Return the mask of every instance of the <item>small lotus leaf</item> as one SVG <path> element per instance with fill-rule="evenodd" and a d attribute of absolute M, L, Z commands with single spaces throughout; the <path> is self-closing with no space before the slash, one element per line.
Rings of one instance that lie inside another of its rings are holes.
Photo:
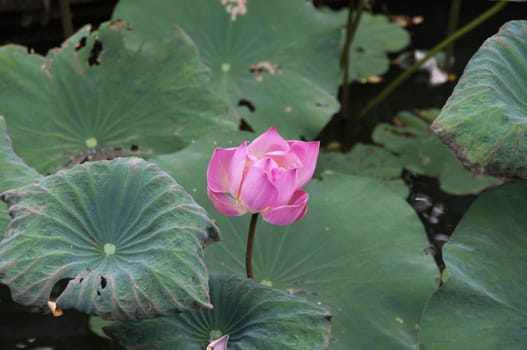
<path fill-rule="evenodd" d="M 527 270 L 527 217 L 524 212 L 527 205 L 527 185 L 517 184 L 508 184 L 486 191 L 474 202 L 453 233 L 452 238 L 444 247 L 444 256 L 448 273 L 448 281 L 432 296 L 425 309 L 420 330 L 420 349 L 427 350 L 437 349 L 452 350 L 458 349 L 479 350 L 509 349 L 514 350 L 524 349 L 527 343 L 527 290 L 526 286 Z"/>
<path fill-rule="evenodd" d="M 310 2 L 303 0 L 247 0 L 245 10 L 233 16 L 226 11 L 229 6 L 244 8 L 234 2 L 181 0 L 123 0 L 118 3 L 112 18 L 122 18 L 131 22 L 140 40 L 150 46 L 172 30 L 174 25 L 180 26 L 196 43 L 203 61 L 212 71 L 211 89 L 230 103 L 232 113 L 245 120 L 256 132 L 262 132 L 273 126 L 277 127 L 285 138 L 314 138 L 338 109 L 338 103 L 335 97 L 339 80 L 338 52 L 341 17 L 334 13 L 319 11 Z"/>
<path fill-rule="evenodd" d="M 415 173 L 438 178 L 442 190 L 448 193 L 460 195 L 479 192 L 484 189 L 499 183 L 498 179 L 487 176 L 474 176 L 468 171 L 464 169 L 462 165 L 441 142 L 439 138 L 429 130 L 430 110 L 425 110 L 422 117 L 420 112 L 416 114 L 405 112 L 398 113 L 393 124 L 381 123 L 375 128 L 372 137 L 375 142 L 383 146 L 394 154 L 398 156 L 401 166 Z"/>
<path fill-rule="evenodd" d="M 438 117 L 432 125 L 432 129 L 462 162 L 469 169 L 475 174 L 491 175 L 501 178 L 516 178 L 527 179 L 527 141 L 527 87 L 525 83 L 527 79 L 527 20 L 513 20 L 503 25 L 498 33 L 487 39 L 468 63 L 462 76 Z"/>
<path fill-rule="evenodd" d="M 350 48 L 349 65 L 349 80 L 363 80 L 375 75 L 383 74 L 389 69 L 389 60 L 388 53 L 401 50 L 409 44 L 410 38 L 409 34 L 401 27 L 397 24 L 390 22 L 386 16 L 380 15 L 373 15 L 367 12 L 363 12 Z M 343 30 L 343 41 L 347 33 Z"/>
<path fill-rule="evenodd" d="M 161 350 L 184 349 L 205 349 L 211 340 L 229 334 L 228 350 L 282 349 L 286 350 L 309 349 L 318 350 L 327 348 L 330 336 L 330 316 L 326 310 L 302 298 L 277 289 L 270 288 L 252 281 L 235 276 L 223 275 L 212 275 L 209 282 L 211 299 L 214 309 L 200 312 L 187 312 L 174 316 L 141 321 L 120 323 L 104 327 L 105 332 L 117 339 L 127 349 L 156 349 Z"/>
<path fill-rule="evenodd" d="M 124 320 L 146 318 L 170 314 L 177 311 L 192 310 L 210 307 L 207 282 L 208 275 L 203 260 L 203 245 L 219 239 L 217 229 L 201 207 L 165 172 L 138 157 L 86 163 L 51 175 L 35 183 L 2 193 L 1 198 L 7 205 L 12 219 L 0 244 L 0 282 L 9 285 L 14 302 L 43 308 L 49 300 L 63 309 L 73 308 L 108 319 Z"/>
<path fill-rule="evenodd" d="M 95 32 L 88 26 L 83 27 L 59 48 L 51 50 L 46 57 L 31 53 L 24 47 L 9 44 L 0 48 L 0 113 L 6 116 L 10 130 L 10 134 L 18 154 L 30 165 L 42 172 L 48 173 L 89 160 L 112 159 L 118 156 L 136 155 L 146 157 L 152 154 L 178 150 L 195 138 L 211 130 L 201 126 L 205 124 L 216 130 L 236 128 L 237 124 L 226 117 L 227 106 L 208 91 L 208 72 L 198 59 L 195 46 L 181 31 L 172 30 L 158 46 L 155 53 L 134 45 L 130 37 L 133 29 L 122 20 L 103 24 Z"/>

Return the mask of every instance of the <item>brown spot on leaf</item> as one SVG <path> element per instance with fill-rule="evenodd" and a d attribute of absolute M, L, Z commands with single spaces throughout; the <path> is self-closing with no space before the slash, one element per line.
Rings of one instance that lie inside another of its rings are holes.
<path fill-rule="evenodd" d="M 132 30 L 133 28 L 133 26 L 129 23 L 121 19 L 116 19 L 112 21 L 111 21 L 109 25 L 109 28 L 112 29 L 121 29 Z"/>
<path fill-rule="evenodd" d="M 54 317 L 59 317 L 63 315 L 63 312 L 61 308 L 53 301 L 48 301 L 48 306 L 52 313 Z"/>
<path fill-rule="evenodd" d="M 279 66 L 268 61 L 261 61 L 257 63 L 249 66 L 249 71 L 254 74 L 255 74 L 255 80 L 259 82 L 263 81 L 264 79 L 264 74 L 268 74 L 273 75 L 279 72 L 280 71 L 280 67 Z"/>
<path fill-rule="evenodd" d="M 68 157 L 70 158 L 64 166 L 64 168 L 70 168 L 76 165 L 81 164 L 88 162 L 103 160 L 110 160 L 114 159 L 118 157 L 124 157 L 134 155 L 142 156 L 147 156 L 152 155 L 153 151 L 149 149 L 141 149 L 138 145 L 132 144 L 129 148 L 125 149 L 121 146 L 115 146 L 108 148 L 91 149 L 86 151 L 81 152 L 74 155 L 70 152 L 64 152 L 64 156 Z"/>

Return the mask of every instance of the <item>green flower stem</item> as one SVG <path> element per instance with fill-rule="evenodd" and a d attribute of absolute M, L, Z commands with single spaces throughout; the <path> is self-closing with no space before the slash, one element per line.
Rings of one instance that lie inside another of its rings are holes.
<path fill-rule="evenodd" d="M 70 7 L 69 0 L 60 0 L 59 2 L 60 6 L 60 10 L 63 30 L 64 39 L 66 39 L 71 36 L 73 35 L 74 31 L 72 21 L 72 17 Z"/>
<path fill-rule="evenodd" d="M 343 70 L 342 83 L 342 94 L 341 98 L 342 108 L 342 114 L 344 117 L 348 117 L 349 101 L 349 68 L 350 64 L 349 60 L 350 54 L 351 43 L 358 27 L 364 7 L 365 0 L 360 0 L 358 5 L 356 11 L 353 11 L 355 0 L 350 0 L 348 13 L 346 37 L 340 58 L 340 65 Z M 355 12 L 355 16 L 352 15 Z"/>
<path fill-rule="evenodd" d="M 457 28 L 459 20 L 461 3 L 461 0 L 452 0 L 451 3 L 447 33 L 447 37 L 449 37 L 454 33 Z M 454 47 L 454 43 L 451 43 L 446 47 L 445 52 L 445 59 L 443 69 L 448 72 L 452 66 L 452 62 Z"/>
<path fill-rule="evenodd" d="M 252 214 L 248 234 L 246 253 L 246 258 L 245 262 L 246 264 L 246 268 L 247 278 L 252 279 L 254 278 L 252 261 L 253 251 L 255 232 L 256 225 L 259 213 Z"/>
<path fill-rule="evenodd" d="M 460 38 L 471 31 L 498 12 L 508 3 L 505 1 L 498 2 L 486 11 L 450 36 L 445 39 L 428 52 L 423 58 L 412 65 L 403 72 L 378 95 L 373 99 L 369 101 L 367 105 L 359 112 L 358 117 L 361 118 L 365 116 L 369 111 L 383 100 L 416 71 L 418 70 L 421 65 L 434 55 Z"/>

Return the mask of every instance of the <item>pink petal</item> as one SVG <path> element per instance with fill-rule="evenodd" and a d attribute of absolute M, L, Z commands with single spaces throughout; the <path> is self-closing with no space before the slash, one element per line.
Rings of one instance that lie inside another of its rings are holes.
<path fill-rule="evenodd" d="M 279 151 L 286 151 L 290 148 L 287 143 L 278 133 L 274 127 L 272 127 L 264 133 L 259 136 L 255 139 L 249 144 L 249 154 L 253 155 L 259 159 L 264 157 L 266 153 L 270 152 Z"/>
<path fill-rule="evenodd" d="M 271 158 L 281 167 L 285 169 L 290 169 L 302 167 L 302 162 L 300 158 L 293 152 L 289 151 L 275 151 L 266 153 L 266 156 Z"/>
<path fill-rule="evenodd" d="M 258 167 L 254 166 L 247 169 L 241 188 L 239 199 L 242 204 L 252 213 L 260 212 L 265 209 L 271 207 L 275 204 L 279 194 L 275 187 L 271 181 L 265 168 L 271 165 Z M 270 164 L 271 160 L 267 159 L 265 162 Z"/>
<path fill-rule="evenodd" d="M 239 195 L 241 183 L 244 175 L 245 169 L 249 164 L 248 154 L 247 141 L 243 141 L 241 145 L 236 148 L 231 161 L 230 166 L 228 173 L 229 192 L 236 197 Z"/>
<path fill-rule="evenodd" d="M 278 206 L 288 204 L 297 188 L 295 187 L 297 179 L 297 169 L 284 170 L 280 168 L 276 168 L 271 171 L 272 176 L 271 181 L 278 192 L 278 197 L 275 206 Z"/>
<path fill-rule="evenodd" d="M 247 209 L 243 207 L 239 201 L 231 196 L 229 193 L 221 193 L 215 192 L 208 188 L 207 191 L 208 196 L 217 211 L 223 215 L 228 216 L 239 216 L 245 214 L 247 211 Z"/>
<path fill-rule="evenodd" d="M 312 178 L 316 165 L 319 152 L 320 142 L 318 141 L 305 142 L 301 141 L 290 141 L 289 143 L 291 150 L 291 152 L 296 154 L 302 163 L 302 167 L 298 169 L 297 176 L 297 188 L 300 188 L 306 184 Z"/>
<path fill-rule="evenodd" d="M 207 172 L 207 183 L 208 187 L 213 191 L 218 192 L 225 192 L 229 191 L 229 174 L 231 161 L 234 154 L 237 148 L 216 148 L 213 153 L 208 165 Z"/>
<path fill-rule="evenodd" d="M 301 190 L 296 191 L 291 200 L 290 204 L 274 208 L 267 212 L 263 213 L 263 219 L 268 222 L 272 224 L 284 226 L 291 224 L 299 220 L 306 214 L 307 210 L 307 202 L 309 198 L 308 194 Z"/>
<path fill-rule="evenodd" d="M 266 174 L 268 179 L 276 190 L 277 196 L 272 206 L 280 206 L 289 203 L 290 199 L 297 188 L 295 188 L 296 178 L 296 169 L 287 170 L 287 169 L 280 168 L 272 158 L 265 158 L 255 162 L 251 167 L 259 168 Z"/>

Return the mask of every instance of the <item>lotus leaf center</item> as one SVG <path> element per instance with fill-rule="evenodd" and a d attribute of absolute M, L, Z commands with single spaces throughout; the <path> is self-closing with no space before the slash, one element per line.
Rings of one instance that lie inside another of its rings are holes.
<path fill-rule="evenodd" d="M 220 330 L 214 329 L 215 330 L 211 330 L 209 334 L 209 339 L 215 339 L 219 338 L 223 336 L 223 334 Z"/>
<path fill-rule="evenodd" d="M 225 72 L 225 73 L 230 71 L 231 67 L 231 65 L 227 63 L 223 63 L 221 66 L 222 71 Z"/>
<path fill-rule="evenodd" d="M 263 280 L 259 283 L 261 284 L 269 287 L 272 287 L 273 285 L 272 281 L 268 280 Z"/>
<path fill-rule="evenodd" d="M 98 143 L 96 138 L 92 137 L 91 137 L 87 139 L 86 138 L 85 143 L 88 148 L 92 148 L 92 149 L 96 147 Z"/>
<path fill-rule="evenodd" d="M 114 254 L 116 249 L 115 245 L 114 245 L 110 243 L 106 243 L 104 246 L 104 251 L 108 256 Z"/>

